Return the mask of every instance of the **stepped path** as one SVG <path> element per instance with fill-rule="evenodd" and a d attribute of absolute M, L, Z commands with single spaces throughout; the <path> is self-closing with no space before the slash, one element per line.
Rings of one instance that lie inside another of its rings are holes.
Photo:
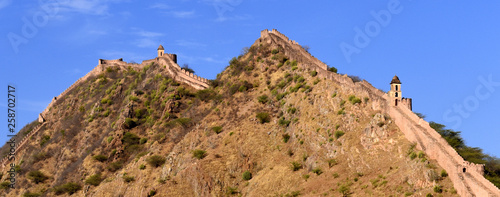
<path fill-rule="evenodd" d="M 461 196 L 495 196 L 500 197 L 500 190 L 489 181 L 483 177 L 484 166 L 466 162 L 447 142 L 440 134 L 430 127 L 429 123 L 419 117 L 404 105 L 393 106 L 388 94 L 374 87 L 364 80 L 360 82 L 355 83 L 346 75 L 341 75 L 327 71 L 327 65 L 312 56 L 303 49 L 297 42 L 290 40 L 285 36 L 276 30 L 265 30 L 261 32 L 261 38 L 257 40 L 255 44 L 259 44 L 264 42 L 277 45 L 283 47 L 287 56 L 296 60 L 301 61 L 303 68 L 318 71 L 318 77 L 331 80 L 339 84 L 344 91 L 349 92 L 353 92 L 358 96 L 369 97 L 373 109 L 381 111 L 389 115 L 404 134 L 409 141 L 416 143 L 418 149 L 424 151 L 429 158 L 437 161 L 439 165 L 447 171 L 454 185 L 454 187 Z"/>
<path fill-rule="evenodd" d="M 17 142 L 16 143 L 16 147 L 14 153 L 13 151 L 14 156 L 26 143 L 29 139 L 31 137 L 39 131 L 46 123 L 47 122 L 45 122 L 38 125 L 24 137 L 21 141 Z M 5 157 L 0 161 L 1 163 L 2 169 L 5 169 L 6 164 L 10 161 L 8 156 L 6 157 Z"/>

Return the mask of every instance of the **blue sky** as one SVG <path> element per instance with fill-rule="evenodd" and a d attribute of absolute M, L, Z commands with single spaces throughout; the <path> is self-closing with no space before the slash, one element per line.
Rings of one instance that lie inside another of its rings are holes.
<path fill-rule="evenodd" d="M 1 83 L 5 86 L 2 98 L 0 119 L 4 128 L 0 134 L 0 143 L 7 140 L 6 124 L 7 84 L 14 84 L 17 89 L 17 113 L 18 129 L 37 118 L 37 114 L 44 110 L 53 97 L 58 95 L 74 82 L 96 66 L 99 58 L 106 59 L 122 58 L 126 61 L 140 61 L 155 58 L 158 45 L 162 43 L 168 53 L 177 53 L 179 65 L 186 63 L 195 70 L 197 75 L 210 79 L 223 70 L 231 58 L 240 54 L 241 49 L 251 45 L 260 35 L 261 30 L 275 28 L 300 44 L 311 46 L 310 51 L 314 56 L 330 65 L 338 68 L 339 72 L 359 76 L 378 88 L 388 92 L 391 78 L 397 73 L 402 82 L 403 97 L 412 97 L 414 111 L 427 115 L 426 120 L 439 122 L 461 132 L 468 145 L 480 147 L 490 154 L 500 157 L 500 129 L 497 125 L 500 100 L 500 28 L 498 24 L 500 5 L 498 1 L 431 1 L 404 0 L 360 1 L 302 1 L 214 0 L 151 1 L 113 0 L 61 0 L 25 1 L 0 0 L 0 19 Z"/>

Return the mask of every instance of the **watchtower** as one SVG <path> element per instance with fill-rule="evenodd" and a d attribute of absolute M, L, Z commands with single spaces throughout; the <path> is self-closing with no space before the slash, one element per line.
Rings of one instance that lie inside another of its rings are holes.
<path fill-rule="evenodd" d="M 158 52 L 158 57 L 159 57 L 163 56 L 164 52 L 164 47 L 161 45 L 160 44 L 157 50 Z"/>
<path fill-rule="evenodd" d="M 408 109 L 412 110 L 412 99 L 410 98 L 403 98 L 402 95 L 401 86 L 401 82 L 399 78 L 395 75 L 391 81 L 390 84 L 391 85 L 391 89 L 388 93 L 390 98 L 391 98 L 391 102 L 393 106 L 403 105 L 407 107 Z"/>

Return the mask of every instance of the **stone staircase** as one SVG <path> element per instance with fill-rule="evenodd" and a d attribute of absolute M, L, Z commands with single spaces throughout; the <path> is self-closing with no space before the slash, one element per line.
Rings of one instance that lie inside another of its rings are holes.
<path fill-rule="evenodd" d="M 47 122 L 44 122 L 38 125 L 24 137 L 21 141 L 17 142 L 16 143 L 16 147 L 14 153 L 15 154 L 21 150 L 21 149 L 26 143 L 29 139 L 30 138 L 40 130 L 46 123 Z M 5 169 L 6 165 L 10 160 L 9 159 L 8 160 L 9 156 L 5 156 L 0 162 L 2 169 Z"/>

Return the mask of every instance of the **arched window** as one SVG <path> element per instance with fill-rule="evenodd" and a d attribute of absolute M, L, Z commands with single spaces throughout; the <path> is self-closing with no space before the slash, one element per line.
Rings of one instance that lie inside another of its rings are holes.
<path fill-rule="evenodd" d="M 463 168 L 463 173 L 467 172 L 466 171 L 466 168 Z"/>
<path fill-rule="evenodd" d="M 396 92 L 395 95 L 395 97 L 398 97 L 398 92 Z M 396 87 L 397 87 L 397 86 L 396 85 Z"/>
<path fill-rule="evenodd" d="M 395 85 L 395 88 L 397 92 L 398 90 L 398 85 Z"/>

